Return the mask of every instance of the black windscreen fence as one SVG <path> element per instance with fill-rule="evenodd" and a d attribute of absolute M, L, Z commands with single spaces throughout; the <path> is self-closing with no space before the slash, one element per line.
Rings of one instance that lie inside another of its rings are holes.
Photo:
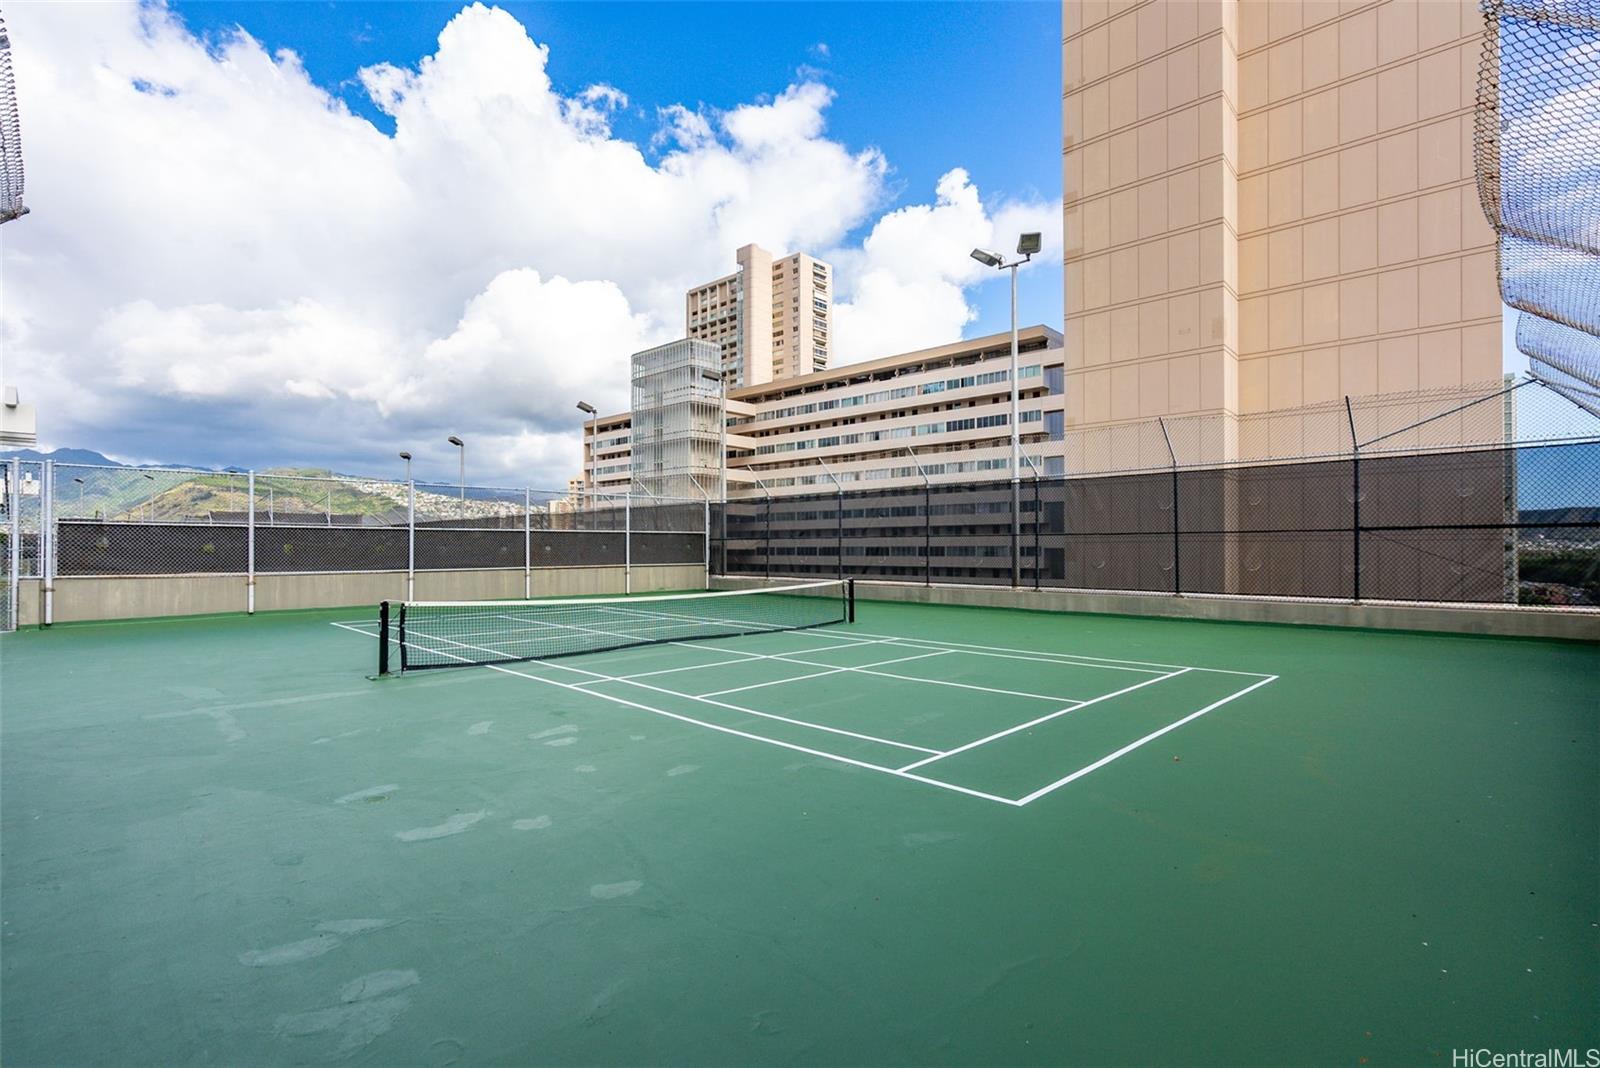
<path fill-rule="evenodd" d="M 1600 606 L 1600 441 L 1437 453 L 1368 455 L 1321 461 L 1173 470 L 1078 478 L 958 483 L 737 500 L 713 516 L 713 569 L 732 576 L 845 577 L 903 582 L 1297 598 Z"/>

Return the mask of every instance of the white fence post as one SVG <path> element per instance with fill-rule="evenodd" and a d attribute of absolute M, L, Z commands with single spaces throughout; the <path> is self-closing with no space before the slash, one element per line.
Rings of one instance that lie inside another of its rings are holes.
<path fill-rule="evenodd" d="M 525 552 L 524 569 L 525 573 L 524 594 L 525 599 L 531 599 L 531 489 L 526 486 L 524 490 L 525 544 Z"/>
<path fill-rule="evenodd" d="M 41 624 L 48 627 L 53 624 L 54 562 L 55 545 L 54 514 L 54 460 L 45 460 L 42 473 L 39 548 L 42 596 L 43 600 Z"/>
<path fill-rule="evenodd" d="M 632 531 L 631 522 L 631 487 L 629 492 L 625 494 L 625 594 L 631 594 L 631 535 Z"/>
<path fill-rule="evenodd" d="M 408 554 L 406 596 L 408 602 L 415 600 L 415 537 L 416 533 L 415 514 L 415 482 L 408 480 Z"/>
<path fill-rule="evenodd" d="M 7 595 L 10 625 L 13 630 L 18 626 L 20 563 L 20 546 L 22 530 L 20 515 L 22 502 L 20 485 L 21 465 L 19 460 L 14 459 L 9 462 L 9 476 L 7 481 L 8 505 L 8 516 L 11 526 L 8 547 L 8 563 L 10 581 Z"/>
<path fill-rule="evenodd" d="M 256 578 L 255 573 L 255 473 L 252 469 L 248 474 L 247 539 L 247 614 L 253 614 L 255 610 Z"/>

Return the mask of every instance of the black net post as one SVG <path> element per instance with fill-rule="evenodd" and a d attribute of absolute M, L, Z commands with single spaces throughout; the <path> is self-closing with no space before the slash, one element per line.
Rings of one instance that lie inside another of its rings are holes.
<path fill-rule="evenodd" d="M 845 613 L 847 622 L 853 624 L 856 618 L 855 607 L 855 579 L 851 578 L 844 583 Z"/>
<path fill-rule="evenodd" d="M 770 492 L 765 498 L 765 522 L 763 555 L 766 579 L 770 582 L 772 574 L 772 557 L 771 516 L 772 502 Z"/>
<path fill-rule="evenodd" d="M 379 603 L 379 629 L 378 674 L 381 676 L 389 674 L 389 644 L 390 622 L 390 603 L 386 600 Z"/>

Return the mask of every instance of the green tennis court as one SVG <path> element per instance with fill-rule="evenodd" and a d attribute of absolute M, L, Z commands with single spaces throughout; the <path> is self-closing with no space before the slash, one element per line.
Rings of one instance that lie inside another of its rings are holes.
<path fill-rule="evenodd" d="M 673 632 L 660 598 L 638 598 L 610 612 L 657 618 L 654 644 L 376 679 L 377 612 L 338 611 L 59 627 L 1 638 L 4 1051 L 9 1063 L 738 1063 L 1449 1064 L 1452 1049 L 1590 1048 L 1600 1032 L 1600 648 L 1587 644 L 861 603 L 854 622 L 711 636 Z M 459 628 L 443 650 L 501 640 Z"/>

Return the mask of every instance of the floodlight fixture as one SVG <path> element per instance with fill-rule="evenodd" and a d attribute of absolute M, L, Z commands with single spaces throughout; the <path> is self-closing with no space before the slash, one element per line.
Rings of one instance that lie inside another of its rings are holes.
<path fill-rule="evenodd" d="M 1039 253 L 1042 249 L 1042 235 L 1038 232 L 1028 232 L 1020 235 L 1017 247 L 1017 254 L 1030 256 Z"/>
<path fill-rule="evenodd" d="M 1002 257 L 992 252 L 979 248 L 974 248 L 970 254 L 971 258 L 986 266 L 996 268 L 1001 266 L 1003 262 Z"/>

